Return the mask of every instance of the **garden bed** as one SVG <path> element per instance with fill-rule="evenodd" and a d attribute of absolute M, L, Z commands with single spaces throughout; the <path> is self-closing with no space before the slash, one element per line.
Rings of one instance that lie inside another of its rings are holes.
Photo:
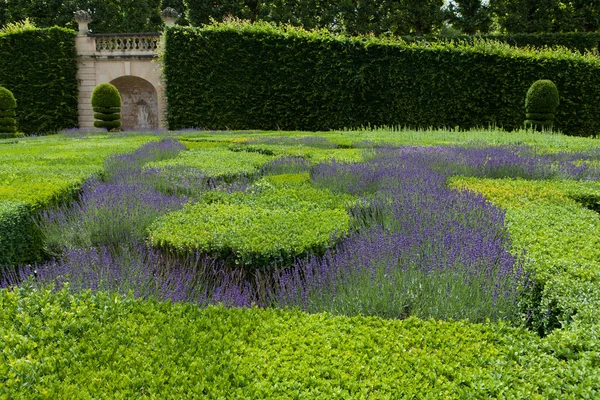
<path fill-rule="evenodd" d="M 520 132 L 471 132 L 359 131 L 295 134 L 264 132 L 185 132 L 141 146 L 136 151 L 107 158 L 101 173 L 86 181 L 71 202 L 45 209 L 35 218 L 47 261 L 29 266 L 10 266 L 3 275 L 3 286 L 21 285 L 0 291 L 2 341 L 0 393 L 12 397 L 137 397 L 294 397 L 298 398 L 497 397 L 596 397 L 600 384 L 597 374 L 599 346 L 597 312 L 600 307 L 600 215 L 590 207 L 600 196 L 597 140 Z M 52 138 L 24 139 L 9 156 L 18 158 Z M 29 168 L 41 168 L 46 159 L 15 167 L 15 176 Z M 61 137 L 66 145 L 85 146 L 85 139 Z M 108 155 L 123 139 L 104 139 Z M 127 139 L 132 147 L 150 139 L 134 136 Z"/>

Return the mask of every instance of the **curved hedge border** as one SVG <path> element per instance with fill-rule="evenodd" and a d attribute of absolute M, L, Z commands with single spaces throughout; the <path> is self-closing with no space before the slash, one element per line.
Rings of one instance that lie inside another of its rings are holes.
<path fill-rule="evenodd" d="M 62 129 L 78 126 L 78 97 L 76 53 L 74 37 L 76 33 L 72 30 L 55 27 L 56 28 L 30 30 L 11 34 L 0 34 L 0 84 L 11 90 L 18 100 L 19 108 L 17 118 L 19 130 L 28 134 L 35 133 L 53 132 Z"/>
<path fill-rule="evenodd" d="M 350 217 L 344 208 L 354 200 L 349 196 L 337 196 L 326 190 L 317 189 L 306 183 L 288 184 L 291 175 L 286 175 L 280 184 L 273 185 L 267 180 L 260 181 L 247 192 L 227 194 L 220 192 L 207 192 L 201 202 L 186 205 L 183 209 L 166 214 L 155 221 L 149 228 L 150 241 L 153 245 L 183 252 L 198 250 L 218 257 L 233 265 L 240 265 L 248 270 L 271 269 L 274 262 L 280 266 L 289 263 L 296 257 L 306 253 L 323 254 L 332 242 L 348 233 L 350 225 Z"/>
<path fill-rule="evenodd" d="M 166 32 L 166 47 L 163 59 L 167 81 L 168 121 L 171 130 L 189 127 L 245 129 L 323 130 L 374 125 L 389 125 L 415 127 L 459 127 L 465 129 L 480 126 L 496 125 L 510 130 L 522 127 L 525 95 L 531 84 L 539 79 L 549 79 L 556 83 L 563 99 L 556 121 L 556 128 L 569 135 L 590 136 L 600 131 L 600 101 L 600 60 L 563 50 L 532 50 L 515 48 L 497 42 L 475 41 L 473 45 L 458 43 L 408 44 L 390 39 L 364 38 L 349 38 L 324 32 L 307 32 L 293 27 L 277 28 L 267 24 L 232 21 L 199 28 L 169 28 Z"/>

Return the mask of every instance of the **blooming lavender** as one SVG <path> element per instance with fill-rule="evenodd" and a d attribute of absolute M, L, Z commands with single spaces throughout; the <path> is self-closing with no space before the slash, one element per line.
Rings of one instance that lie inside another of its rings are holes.
<path fill-rule="evenodd" d="M 322 257 L 313 257 L 300 261 L 293 267 L 279 272 L 275 279 L 273 301 L 280 305 L 300 307 L 308 311 L 327 311 L 343 314 L 364 314 L 398 318 L 414 315 L 422 317 L 469 319 L 476 322 L 491 319 L 517 320 L 517 304 L 519 293 L 524 288 L 524 276 L 520 260 L 510 253 L 511 244 L 504 223 L 504 212 L 475 193 L 453 191 L 446 186 L 447 174 L 435 169 L 435 160 L 444 159 L 446 149 L 409 148 L 399 149 L 388 148 L 378 151 L 378 156 L 370 162 L 352 165 L 331 163 L 314 168 L 312 176 L 315 181 L 330 186 L 340 175 L 349 192 L 369 195 L 352 211 L 357 225 L 357 234 L 345 240 L 339 247 Z"/>
<path fill-rule="evenodd" d="M 114 246 L 124 243 L 139 242 L 145 238 L 147 226 L 160 215 L 181 208 L 187 201 L 186 196 L 163 194 L 144 178 L 143 165 L 152 160 L 175 156 L 182 148 L 181 144 L 171 139 L 146 144 L 133 153 L 111 157 L 107 162 L 106 182 L 96 179 L 89 180 L 83 185 L 79 199 L 74 203 L 43 211 L 38 219 L 45 241 L 46 251 L 53 256 L 60 255 L 65 249 L 82 248 L 93 246 Z"/>
<path fill-rule="evenodd" d="M 597 180 L 600 176 L 600 171 L 597 166 L 589 163 L 581 163 L 582 159 L 590 160 L 597 159 L 597 151 L 579 152 L 562 152 L 551 154 L 538 154 L 535 148 L 527 146 L 496 146 L 492 147 L 455 147 L 443 148 L 442 154 L 434 162 L 439 170 L 444 170 L 453 175 L 461 175 L 491 178 L 555 179 L 575 179 L 579 180 L 588 179 Z"/>

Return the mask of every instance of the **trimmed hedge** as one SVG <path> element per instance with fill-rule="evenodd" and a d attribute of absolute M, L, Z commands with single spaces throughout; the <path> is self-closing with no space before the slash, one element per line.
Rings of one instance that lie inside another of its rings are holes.
<path fill-rule="evenodd" d="M 535 51 L 515 48 L 494 42 L 477 41 L 472 45 L 456 43 L 413 44 L 374 38 L 348 38 L 324 32 L 307 32 L 293 27 L 277 28 L 267 24 L 232 21 L 199 28 L 170 27 L 166 33 L 166 47 L 163 60 L 167 79 L 168 123 L 171 129 L 198 127 L 213 129 L 255 129 L 322 130 L 365 126 L 458 127 L 465 129 L 480 126 L 496 125 L 510 130 L 522 127 L 525 92 L 538 79 L 551 79 L 558 87 L 563 101 L 556 120 L 556 128 L 569 135 L 590 136 L 600 131 L 600 101 L 600 60 L 566 51 Z"/>
<path fill-rule="evenodd" d="M 0 280 L 3 276 L 2 271 L 4 266 L 10 265 L 16 262 L 27 263 L 39 261 L 41 256 L 41 240 L 34 225 L 31 215 L 32 209 L 30 204 L 0 200 Z"/>
<path fill-rule="evenodd" d="M 556 86 L 551 80 L 538 80 L 532 84 L 527 93 L 525 103 L 526 115 L 525 126 L 534 128 L 540 130 L 544 128 L 552 128 L 554 123 L 555 115 L 559 102 L 559 94 Z"/>
<path fill-rule="evenodd" d="M 327 190 L 319 190 L 304 182 L 305 176 L 301 176 L 297 184 L 291 175 L 282 176 L 279 183 L 269 179 L 261 180 L 248 191 L 229 194 L 217 191 L 206 193 L 201 202 L 187 205 L 182 209 L 162 216 L 149 228 L 151 243 L 156 246 L 172 249 L 185 253 L 197 250 L 220 257 L 232 265 L 240 265 L 249 270 L 272 268 L 274 262 L 281 267 L 307 252 L 321 254 L 338 238 L 345 236 L 349 231 L 350 217 L 345 209 L 354 200 L 349 196 L 337 196 Z"/>
<path fill-rule="evenodd" d="M 162 398 L 310 399 L 471 398 L 593 398 L 600 382 L 593 363 L 565 363 L 544 352 L 542 341 L 532 333 L 498 324 L 469 324 L 465 322 L 424 321 L 414 318 L 400 321 L 368 317 L 333 317 L 327 314 L 309 315 L 295 310 L 200 308 L 195 305 L 136 299 L 112 294 L 86 292 L 74 295 L 65 290 L 20 288 L 13 291 L 0 290 L 0 327 L 3 350 L 0 354 L 1 398 Z"/>
<path fill-rule="evenodd" d="M 0 84 L 13 92 L 19 103 L 17 122 L 19 129 L 27 134 L 53 132 L 78 125 L 78 97 L 76 53 L 74 37 L 76 33 L 72 30 L 55 27 L 56 28 L 28 30 L 18 33 L 0 34 Z"/>
<path fill-rule="evenodd" d="M 208 177 L 215 178 L 224 178 L 230 180 L 243 175 L 251 175 L 257 173 L 260 167 L 276 157 L 253 152 L 234 152 L 224 148 L 198 148 L 186 152 L 182 152 L 176 157 L 172 159 L 150 163 L 146 166 L 153 168 L 188 167 L 195 168 Z"/>
<path fill-rule="evenodd" d="M 403 40 L 410 43 L 415 42 L 435 42 L 462 41 L 470 43 L 478 39 L 492 40 L 508 44 L 517 47 L 531 47 L 540 49 L 561 46 L 582 53 L 598 50 L 600 42 L 600 32 L 566 32 L 564 33 L 507 34 L 463 35 L 443 37 L 443 36 L 426 35 L 422 36 L 402 36 Z"/>
<path fill-rule="evenodd" d="M 12 137 L 16 132 L 16 118 L 15 120 L 16 113 L 15 109 L 17 104 L 13 94 L 10 90 L 0 86 L 0 138 L 8 137 Z"/>
<path fill-rule="evenodd" d="M 113 85 L 109 83 L 102 83 L 95 87 L 92 93 L 91 100 L 91 104 L 95 113 L 94 116 L 94 126 L 98 128 L 105 128 L 108 130 L 117 129 L 121 127 L 121 108 L 122 102 L 120 94 L 117 88 Z"/>

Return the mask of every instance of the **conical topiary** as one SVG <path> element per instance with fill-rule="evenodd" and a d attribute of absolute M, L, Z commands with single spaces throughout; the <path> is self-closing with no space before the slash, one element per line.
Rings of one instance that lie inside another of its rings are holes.
<path fill-rule="evenodd" d="M 94 117 L 97 121 L 94 121 L 94 126 L 100 128 L 105 128 L 110 131 L 121 127 L 120 115 L 121 109 L 120 108 L 122 104 L 120 95 L 118 89 L 113 85 L 109 83 L 102 83 L 94 88 L 91 99 L 92 107 L 94 111 Z"/>
<path fill-rule="evenodd" d="M 537 130 L 547 129 L 551 129 L 554 124 L 556 110 L 559 103 L 559 94 L 556 86 L 551 80 L 538 80 L 532 84 L 527 93 L 525 103 L 526 113 L 525 128 L 533 128 Z"/>
<path fill-rule="evenodd" d="M 4 87 L 0 87 L 0 137 L 13 137 L 16 132 L 16 100 L 12 92 Z"/>

